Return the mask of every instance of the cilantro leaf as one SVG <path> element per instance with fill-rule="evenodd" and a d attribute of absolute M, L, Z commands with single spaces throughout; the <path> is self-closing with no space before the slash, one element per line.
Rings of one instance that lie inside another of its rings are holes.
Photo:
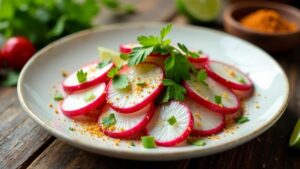
<path fill-rule="evenodd" d="M 193 58 L 199 58 L 199 54 L 196 52 L 190 51 L 184 44 L 178 43 L 177 42 L 177 47 L 178 45 L 179 49 L 181 49 L 185 54 L 186 55 Z"/>
<path fill-rule="evenodd" d="M 137 39 L 138 42 L 144 47 L 148 47 L 153 46 L 160 45 L 160 41 L 161 42 L 159 37 L 155 36 L 139 36 Z"/>
<path fill-rule="evenodd" d="M 82 69 L 78 71 L 77 74 L 77 79 L 79 83 L 82 83 L 86 81 L 87 79 L 87 72 L 84 72 Z"/>
<path fill-rule="evenodd" d="M 116 119 L 114 114 L 110 113 L 110 114 L 102 119 L 101 124 L 105 127 L 107 128 L 108 127 L 112 126 L 116 124 Z"/>
<path fill-rule="evenodd" d="M 137 65 L 138 64 L 144 61 L 147 57 L 147 56 L 151 54 L 154 48 L 153 46 L 148 46 L 150 47 L 139 47 L 133 48 L 133 50 L 129 55 L 128 65 L 131 66 Z"/>
<path fill-rule="evenodd" d="M 162 95 L 161 97 L 160 95 L 160 100 L 158 100 L 162 103 L 165 103 L 172 99 L 177 100 L 184 100 L 184 96 L 186 92 L 186 89 L 180 85 L 178 84 L 174 81 L 170 79 L 164 79 L 163 81 L 163 85 L 167 87 L 166 88 Z"/>
<path fill-rule="evenodd" d="M 119 69 L 115 67 L 111 69 L 107 74 L 108 77 L 111 78 L 112 78 L 118 74 L 119 70 Z"/>
<path fill-rule="evenodd" d="M 160 33 L 160 38 L 162 42 L 163 40 L 168 34 L 168 32 L 169 34 L 172 29 L 172 24 L 168 24 L 164 27 L 163 27 Z"/>
<path fill-rule="evenodd" d="M 98 68 L 100 69 L 106 66 L 112 62 L 109 60 L 105 61 L 104 61 L 98 64 L 97 67 Z"/>
<path fill-rule="evenodd" d="M 113 87 L 117 89 L 123 89 L 127 87 L 128 87 L 129 83 L 129 80 L 127 76 L 125 75 L 121 75 L 123 74 L 114 76 L 112 80 L 113 80 Z"/>
<path fill-rule="evenodd" d="M 179 83 L 183 80 L 189 79 L 190 75 L 189 69 L 190 71 L 190 65 L 187 59 L 187 58 L 180 54 L 173 54 L 166 59 L 165 63 L 165 67 L 166 77 L 175 81 Z"/>

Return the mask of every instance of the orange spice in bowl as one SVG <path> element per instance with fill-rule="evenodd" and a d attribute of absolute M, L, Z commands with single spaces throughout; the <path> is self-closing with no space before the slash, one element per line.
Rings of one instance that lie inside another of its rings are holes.
<path fill-rule="evenodd" d="M 256 31 L 266 33 L 283 33 L 294 32 L 298 29 L 295 23 L 287 20 L 278 12 L 276 10 L 264 9 L 260 9 L 243 17 L 240 21 L 240 22 L 243 26 L 253 30 Z"/>

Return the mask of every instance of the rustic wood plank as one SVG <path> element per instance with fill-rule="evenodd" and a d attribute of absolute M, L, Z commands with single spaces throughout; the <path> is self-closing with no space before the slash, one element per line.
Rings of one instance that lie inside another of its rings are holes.
<path fill-rule="evenodd" d="M 185 169 L 187 166 L 188 160 L 185 160 L 173 162 L 154 162 L 132 161 L 106 157 L 83 151 L 66 144 L 66 143 L 56 140 L 27 168 L 30 169 L 41 169 L 46 168 L 57 169 L 62 168 L 69 169 L 78 168 L 91 169 L 95 168 L 108 169 L 122 168 L 123 169 L 141 169 L 139 168 L 148 169 L 155 169 L 159 168 L 170 169 Z"/>
<path fill-rule="evenodd" d="M 18 100 L 16 90 L 14 87 L 9 88 L 1 87 L 0 88 L 0 113 L 7 109 L 7 108 L 13 104 Z"/>

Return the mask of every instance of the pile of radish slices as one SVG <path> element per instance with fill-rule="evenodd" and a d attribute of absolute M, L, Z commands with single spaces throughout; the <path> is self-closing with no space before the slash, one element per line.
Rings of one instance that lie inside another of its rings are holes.
<path fill-rule="evenodd" d="M 190 79 L 183 82 L 182 85 L 186 90 L 185 101 L 177 101 L 173 100 L 163 104 L 156 104 L 156 100 L 163 90 L 164 69 L 163 65 L 166 55 L 150 54 L 144 62 L 132 67 L 127 66 L 126 63 L 121 67 L 119 73 L 127 76 L 130 84 L 130 88 L 122 89 L 115 88 L 112 82 L 112 79 L 108 78 L 108 72 L 115 67 L 114 63 L 110 63 L 100 68 L 98 62 L 94 62 L 86 65 L 68 76 L 62 83 L 63 88 L 67 95 L 60 104 L 60 108 L 63 113 L 69 117 L 76 117 L 89 114 L 92 110 L 100 108 L 101 112 L 98 119 L 99 127 L 99 131 L 112 138 L 125 139 L 132 138 L 136 136 L 152 136 L 156 144 L 160 146 L 174 146 L 185 141 L 188 136 L 209 136 L 222 131 L 225 126 L 225 119 L 229 117 L 236 117 L 241 108 L 241 100 L 251 96 L 253 89 L 253 85 L 248 76 L 233 66 L 217 61 L 209 60 L 208 55 L 204 54 L 197 58 L 188 58 L 188 61 L 193 64 L 196 68 L 205 72 L 207 76 L 203 82 L 199 82 L 197 75 L 192 74 Z M 131 52 L 135 44 L 126 44 L 120 46 L 120 52 L 126 54 Z M 84 75 L 85 79 L 83 80 L 78 77 L 78 72 Z"/>

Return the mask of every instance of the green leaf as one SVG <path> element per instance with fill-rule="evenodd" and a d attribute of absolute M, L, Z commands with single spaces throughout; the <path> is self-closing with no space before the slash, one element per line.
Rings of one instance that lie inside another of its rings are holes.
<path fill-rule="evenodd" d="M 180 85 L 176 83 L 176 82 L 170 79 L 164 79 L 163 81 L 163 85 L 167 87 L 166 88 L 164 92 L 160 99 L 161 103 L 165 103 L 172 99 L 181 101 L 184 100 L 185 95 L 186 91 L 186 89 Z"/>
<path fill-rule="evenodd" d="M 6 79 L 5 77 L 4 81 L 1 82 L 1 85 L 6 86 L 13 86 L 17 85 L 19 74 L 19 72 L 13 70 L 9 70 L 6 75 Z"/>
<path fill-rule="evenodd" d="M 199 146 L 205 146 L 206 144 L 206 142 L 202 139 L 197 139 L 199 140 L 195 140 L 189 143 L 192 145 Z"/>
<path fill-rule="evenodd" d="M 202 83 L 207 86 L 209 85 L 204 81 L 207 79 L 207 73 L 205 69 L 202 69 L 198 72 L 197 77 L 198 81 Z"/>
<path fill-rule="evenodd" d="M 189 55 L 190 57 L 195 58 L 199 58 L 200 56 L 200 55 L 194 52 L 191 52 L 190 50 Z"/>
<path fill-rule="evenodd" d="M 218 104 L 222 104 L 222 97 L 217 95 L 215 95 L 215 103 Z"/>
<path fill-rule="evenodd" d="M 144 47 L 148 47 L 153 46 L 160 45 L 160 41 L 161 42 L 159 38 L 160 37 L 152 36 L 142 36 L 144 35 L 140 36 L 137 38 L 137 41 Z"/>
<path fill-rule="evenodd" d="M 79 83 L 83 83 L 83 82 L 87 81 L 87 72 L 82 71 L 84 70 L 79 70 L 77 73 L 77 79 Z"/>
<path fill-rule="evenodd" d="M 173 126 L 177 121 L 178 120 L 174 117 L 176 116 L 173 116 L 171 117 L 167 120 L 170 125 Z"/>
<path fill-rule="evenodd" d="M 54 95 L 54 100 L 56 101 L 60 101 L 64 99 L 63 95 L 59 92 L 56 92 Z"/>
<path fill-rule="evenodd" d="M 133 48 L 133 50 L 129 55 L 128 65 L 131 66 L 137 65 L 138 64 L 144 61 L 147 57 L 147 56 L 151 54 L 154 48 L 155 47 L 135 47 L 137 48 Z"/>
<path fill-rule="evenodd" d="M 121 53 L 120 56 L 120 58 L 124 60 L 128 60 L 129 56 L 129 54 L 127 54 Z"/>
<path fill-rule="evenodd" d="M 180 49 L 186 54 L 190 53 L 189 52 L 188 48 L 183 44 L 179 43 L 177 43 L 177 45 L 179 48 Z"/>
<path fill-rule="evenodd" d="M 142 137 L 141 138 L 142 144 L 144 148 L 155 148 L 155 138 L 152 136 L 144 136 Z"/>
<path fill-rule="evenodd" d="M 241 116 L 235 119 L 235 121 L 236 123 L 241 124 L 249 121 L 249 118 L 245 116 Z"/>
<path fill-rule="evenodd" d="M 117 75 L 113 77 L 113 87 L 117 89 L 123 89 L 127 88 L 129 84 L 129 80 L 127 76 L 122 74 L 121 75 Z"/>
<path fill-rule="evenodd" d="M 164 38 L 169 34 L 172 29 L 172 24 L 168 24 L 164 27 L 163 27 L 160 33 L 160 38 L 162 42 Z"/>
<path fill-rule="evenodd" d="M 111 69 L 107 74 L 107 75 L 109 78 L 113 78 L 118 74 L 119 70 L 117 67 L 115 67 Z"/>
<path fill-rule="evenodd" d="M 246 84 L 246 82 L 244 78 L 242 77 L 238 77 L 238 82 L 243 83 L 241 84 Z"/>
<path fill-rule="evenodd" d="M 110 114 L 102 119 L 101 124 L 105 127 L 107 128 L 108 127 L 112 126 L 116 124 L 116 119 L 114 114 L 110 113 Z"/>
<path fill-rule="evenodd" d="M 54 37 L 56 37 L 62 35 L 62 34 L 64 30 L 67 19 L 67 16 L 63 15 L 57 20 L 57 21 L 55 25 L 50 32 L 48 32 L 46 36 L 49 38 Z"/>
<path fill-rule="evenodd" d="M 105 60 L 107 61 L 103 61 L 97 65 L 97 68 L 100 69 L 106 66 L 111 63 L 111 60 Z"/>
<path fill-rule="evenodd" d="M 187 59 L 187 58 L 182 55 L 178 54 L 174 54 L 172 55 L 166 59 L 165 64 L 165 68 L 166 76 L 167 78 L 172 79 L 176 82 L 179 83 L 183 80 L 189 79 L 190 78 L 190 74 L 189 69 L 190 71 L 190 65 Z"/>
<path fill-rule="evenodd" d="M 95 99 L 96 97 L 92 91 L 86 93 L 84 98 L 85 102 L 89 102 Z"/>

